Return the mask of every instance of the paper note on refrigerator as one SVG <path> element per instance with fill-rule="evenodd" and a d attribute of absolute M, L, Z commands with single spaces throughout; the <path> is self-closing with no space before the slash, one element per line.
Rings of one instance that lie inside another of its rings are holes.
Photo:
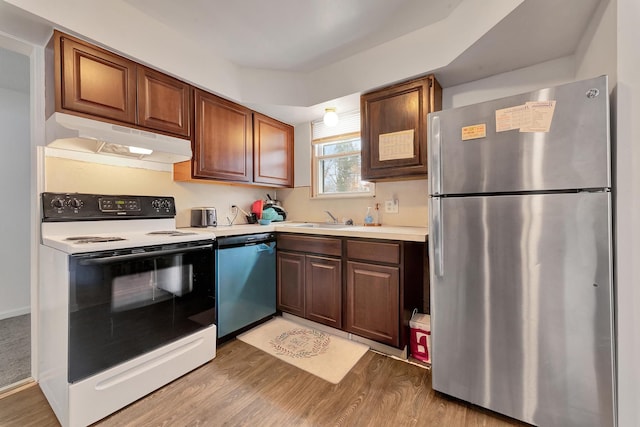
<path fill-rule="evenodd" d="M 527 123 L 520 128 L 520 132 L 549 132 L 555 108 L 556 100 L 551 101 L 544 101 L 528 102 L 524 105 L 527 111 Z"/>
<path fill-rule="evenodd" d="M 531 101 L 521 105 L 498 110 L 495 111 L 496 128 L 496 132 L 502 132 L 512 130 L 519 130 L 519 132 L 549 132 L 550 127 L 553 117 L 556 101 Z"/>
<path fill-rule="evenodd" d="M 517 106 L 496 110 L 495 114 L 496 124 L 496 132 L 502 132 L 512 130 L 519 129 L 527 122 L 526 113 L 526 108 L 524 104 Z"/>
<path fill-rule="evenodd" d="M 482 123 L 476 125 L 466 126 L 461 129 L 461 137 L 462 141 L 477 139 L 486 137 L 486 124 Z"/>

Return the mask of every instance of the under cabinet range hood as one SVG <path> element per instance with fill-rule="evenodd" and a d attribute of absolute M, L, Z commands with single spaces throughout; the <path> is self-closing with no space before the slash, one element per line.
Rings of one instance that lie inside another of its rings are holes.
<path fill-rule="evenodd" d="M 175 163 L 190 160 L 192 156 L 190 140 L 155 133 L 85 118 L 64 113 L 56 112 L 49 117 L 46 122 L 46 138 L 48 147 L 90 153 L 102 154 L 161 163 Z"/>

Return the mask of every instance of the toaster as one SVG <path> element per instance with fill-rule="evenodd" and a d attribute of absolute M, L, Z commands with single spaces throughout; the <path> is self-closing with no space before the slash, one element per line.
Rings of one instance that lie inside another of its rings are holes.
<path fill-rule="evenodd" d="M 199 208 L 191 208 L 191 227 L 213 227 L 217 226 L 217 218 L 216 209 L 213 207 L 203 207 Z"/>

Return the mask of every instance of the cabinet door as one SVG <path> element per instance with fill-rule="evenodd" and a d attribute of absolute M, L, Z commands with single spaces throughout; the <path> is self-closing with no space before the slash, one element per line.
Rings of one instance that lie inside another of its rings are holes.
<path fill-rule="evenodd" d="M 239 105 L 203 91 L 195 89 L 195 133 L 194 144 L 193 177 L 210 178 L 240 182 L 252 182 L 252 115 L 251 110 Z"/>
<path fill-rule="evenodd" d="M 176 79 L 139 65 L 137 69 L 138 111 L 138 125 L 190 138 L 190 97 L 191 91 L 189 85 Z"/>
<path fill-rule="evenodd" d="M 277 309 L 302 317 L 304 317 L 305 307 L 304 289 L 305 271 L 305 255 L 281 251 L 277 251 Z"/>
<path fill-rule="evenodd" d="M 258 113 L 253 113 L 254 139 L 254 182 L 273 185 L 289 187 L 293 186 L 293 169 L 294 160 L 293 156 L 294 148 L 293 127 Z"/>
<path fill-rule="evenodd" d="M 361 107 L 362 179 L 374 180 L 402 177 L 427 177 L 427 114 L 441 108 L 441 90 L 433 75 L 375 91 L 361 96 Z M 411 132 L 406 134 L 407 142 L 394 140 L 392 134 L 405 131 Z"/>
<path fill-rule="evenodd" d="M 135 63 L 103 50 L 86 45 L 64 36 L 60 36 L 61 58 L 61 75 L 59 93 L 57 97 L 61 103 L 60 108 L 134 124 L 136 123 L 136 68 Z"/>
<path fill-rule="evenodd" d="M 347 269 L 345 322 L 345 330 L 370 339 L 398 347 L 400 343 L 399 280 L 399 267 L 384 266 L 357 262 L 347 261 Z"/>
<path fill-rule="evenodd" d="M 305 317 L 310 320 L 336 328 L 342 328 L 342 277 L 341 260 L 337 259 L 307 255 L 306 260 L 305 301 Z"/>

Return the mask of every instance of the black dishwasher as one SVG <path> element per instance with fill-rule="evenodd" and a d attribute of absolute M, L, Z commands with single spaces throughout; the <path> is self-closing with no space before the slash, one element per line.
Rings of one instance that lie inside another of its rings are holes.
<path fill-rule="evenodd" d="M 217 238 L 216 265 L 216 289 L 217 333 L 219 341 L 228 339 L 269 318 L 276 312 L 276 241 L 274 233 L 261 233 L 257 234 L 222 237 Z"/>

